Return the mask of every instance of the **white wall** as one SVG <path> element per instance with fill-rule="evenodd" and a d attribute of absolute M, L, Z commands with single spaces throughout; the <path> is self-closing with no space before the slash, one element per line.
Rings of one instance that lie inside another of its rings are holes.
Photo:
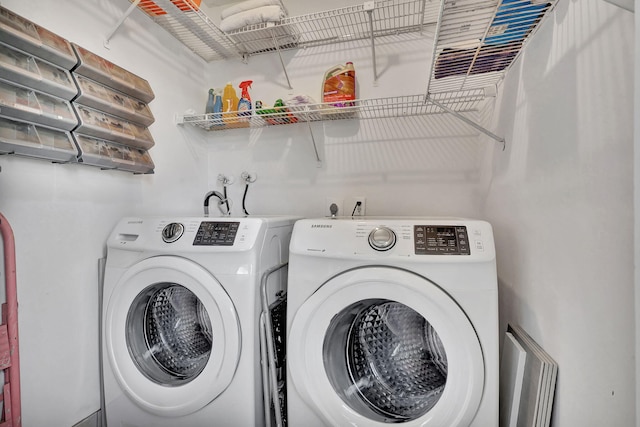
<path fill-rule="evenodd" d="M 636 408 L 640 408 L 640 377 L 638 374 L 640 371 L 640 360 L 637 356 L 640 352 L 640 270 L 639 266 L 640 260 L 640 59 L 640 33 L 636 32 L 635 37 L 635 52 L 634 89 L 634 199 L 634 263 L 635 273 L 634 278 L 635 288 L 635 346 L 636 362 L 635 366 L 636 378 L 635 388 L 636 392 Z M 636 29 L 640 23 L 640 14 L 635 14 Z M 636 427 L 640 427 L 640 417 L 636 411 Z"/>
<path fill-rule="evenodd" d="M 249 130 L 210 131 L 210 168 L 209 185 L 211 189 L 222 189 L 216 180 L 219 173 L 236 176 L 236 183 L 230 189 L 234 205 L 233 212 L 240 214 L 243 185 L 238 178 L 243 171 L 257 172 L 258 180 L 249 190 L 247 207 L 250 213 L 292 213 L 309 217 L 329 215 L 326 198 L 336 198 L 345 202 L 341 214 L 350 215 L 353 209 L 353 196 L 365 196 L 367 200 L 366 215 L 433 215 L 478 216 L 480 169 L 485 150 L 494 148 L 492 142 L 478 142 L 478 132 L 452 116 L 437 116 L 371 120 L 328 121 L 313 123 L 311 127 L 321 161 L 317 162 L 313 147 L 311 132 L 306 124 Z M 324 72 L 334 65 L 353 61 L 356 70 L 357 98 L 362 99 L 424 94 L 427 86 L 433 39 L 428 30 L 424 36 L 404 36 L 399 43 L 398 38 L 381 39 L 376 42 L 378 81 L 374 79 L 370 44 L 366 42 L 353 42 L 341 45 L 284 52 L 284 58 L 293 88 L 289 90 L 277 55 L 262 55 L 251 57 L 247 65 L 237 61 L 210 64 L 208 82 L 211 87 L 222 87 L 230 80 L 235 87 L 243 80 L 254 80 L 251 95 L 253 101 L 260 100 L 268 107 L 278 98 L 286 99 L 293 94 L 305 94 L 320 102 Z"/>
<path fill-rule="evenodd" d="M 497 132 L 508 138 L 507 152 L 495 152 L 491 159 L 492 176 L 484 209 L 496 232 L 500 284 L 501 322 L 503 330 L 507 322 L 523 326 L 532 336 L 560 365 L 552 426 L 629 426 L 635 423 L 633 192 L 633 114 L 634 18 L 632 13 L 598 0 L 560 1 L 552 17 L 538 33 L 504 83 L 497 118 Z"/>
<path fill-rule="evenodd" d="M 124 67 L 149 80 L 157 98 L 149 105 L 157 121 L 149 128 L 157 145 L 150 151 L 158 173 L 143 176 L 76 165 L 57 165 L 42 161 L 0 155 L 0 210 L 12 225 L 16 241 L 22 388 L 23 426 L 69 427 L 99 409 L 98 367 L 98 304 L 97 259 L 105 255 L 104 241 L 120 216 L 140 214 L 199 214 L 207 180 L 206 147 L 199 135 L 173 125 L 173 111 L 184 108 L 198 94 L 203 84 L 204 63 L 137 11 L 111 40 L 109 51 L 103 47 L 103 39 L 130 3 L 126 0 L 39 1 L 2 0 L 3 6 Z"/>

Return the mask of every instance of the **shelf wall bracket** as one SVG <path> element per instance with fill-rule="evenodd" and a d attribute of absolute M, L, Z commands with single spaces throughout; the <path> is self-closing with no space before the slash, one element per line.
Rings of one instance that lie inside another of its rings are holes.
<path fill-rule="evenodd" d="M 378 77 L 377 70 L 376 56 L 375 43 L 374 29 L 373 16 L 373 11 L 375 7 L 375 1 L 368 1 L 364 3 L 364 9 L 367 13 L 369 18 L 369 23 L 371 43 L 372 55 L 373 72 L 374 78 L 374 86 L 377 86 Z"/>
<path fill-rule="evenodd" d="M 273 28 L 270 32 L 274 45 L 279 57 L 283 71 L 285 75 L 289 89 L 292 90 L 293 88 L 291 84 L 289 76 L 284 62 L 279 44 L 276 36 L 274 30 L 273 32 Z"/>
<path fill-rule="evenodd" d="M 322 166 L 322 162 L 320 158 L 319 153 L 311 125 L 311 119 L 307 113 L 306 119 L 305 117 L 307 123 L 313 146 L 314 152 L 316 158 L 317 164 L 318 169 Z"/>
<path fill-rule="evenodd" d="M 490 137 L 502 145 L 502 150 L 504 151 L 506 147 L 505 139 L 496 135 L 458 112 L 447 107 L 443 104 L 435 100 L 431 97 L 427 95 L 426 101 L 430 102 L 446 112 L 451 114 L 472 127 Z"/>
<path fill-rule="evenodd" d="M 110 40 L 115 34 L 124 22 L 138 5 L 142 0 L 134 0 L 119 20 L 114 27 L 108 34 L 105 38 L 104 42 L 104 46 L 108 49 Z"/>

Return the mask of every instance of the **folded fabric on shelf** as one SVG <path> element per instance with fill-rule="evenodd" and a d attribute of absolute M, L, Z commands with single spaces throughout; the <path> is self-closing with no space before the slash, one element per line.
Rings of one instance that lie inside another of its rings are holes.
<path fill-rule="evenodd" d="M 247 26 L 268 22 L 278 22 L 285 17 L 284 11 L 280 6 L 272 5 L 264 6 L 234 14 L 222 20 L 220 24 L 220 30 L 227 32 L 240 29 Z"/>
<path fill-rule="evenodd" d="M 438 79 L 452 76 L 468 74 L 473 75 L 504 70 L 510 65 L 522 48 L 522 41 L 513 41 L 499 46 L 492 45 L 488 45 L 473 49 L 444 49 L 437 58 L 434 71 L 434 77 Z"/>
<path fill-rule="evenodd" d="M 265 6 L 282 6 L 279 0 L 248 0 L 243 2 L 242 2 L 224 9 L 221 13 L 221 21 L 231 16 L 236 14 Z"/>

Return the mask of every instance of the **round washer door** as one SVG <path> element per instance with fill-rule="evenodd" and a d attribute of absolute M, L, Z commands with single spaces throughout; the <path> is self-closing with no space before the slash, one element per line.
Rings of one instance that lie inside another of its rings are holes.
<path fill-rule="evenodd" d="M 436 427 L 469 425 L 479 408 L 484 386 L 484 361 L 478 337 L 470 321 L 459 305 L 436 284 L 421 276 L 405 270 L 389 267 L 364 267 L 345 272 L 329 280 L 304 302 L 294 315 L 288 341 L 288 361 L 291 382 L 306 404 L 330 425 L 380 426 L 392 424 Z"/>
<path fill-rule="evenodd" d="M 116 379 L 124 392 L 138 405 L 149 412 L 164 416 L 183 416 L 201 409 L 213 400 L 229 386 L 235 374 L 240 355 L 241 332 L 236 311 L 231 300 L 219 282 L 203 267 L 187 259 L 171 256 L 158 256 L 141 261 L 128 269 L 115 286 L 108 300 L 105 320 L 105 341 L 109 361 Z"/>

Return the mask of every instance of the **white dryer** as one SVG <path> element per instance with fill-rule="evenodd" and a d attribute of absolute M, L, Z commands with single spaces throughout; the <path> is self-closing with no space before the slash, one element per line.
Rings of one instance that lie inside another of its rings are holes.
<path fill-rule="evenodd" d="M 378 427 L 389 425 L 436 427 L 498 427 L 498 375 L 499 371 L 498 298 L 494 243 L 491 226 L 484 221 L 456 219 L 389 218 L 360 220 L 344 219 L 301 220 L 295 224 L 290 247 L 289 279 L 287 309 L 288 424 L 293 427 L 345 426 Z"/>
<path fill-rule="evenodd" d="M 261 380 L 259 319 L 261 274 L 267 270 L 286 261 L 294 218 L 285 217 L 263 218 L 226 218 L 125 218 L 119 222 L 108 239 L 103 295 L 102 342 L 105 411 L 108 425 L 114 427 L 150 427 L 261 426 L 265 424 Z M 283 288 L 286 281 L 286 269 L 271 275 L 267 284 L 271 293 Z"/>

